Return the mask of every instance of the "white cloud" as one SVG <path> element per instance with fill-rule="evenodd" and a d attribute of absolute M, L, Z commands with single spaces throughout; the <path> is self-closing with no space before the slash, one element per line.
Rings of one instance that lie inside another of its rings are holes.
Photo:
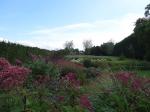
<path fill-rule="evenodd" d="M 120 41 L 124 38 L 131 34 L 133 31 L 135 21 L 140 17 L 142 17 L 142 15 L 140 14 L 128 14 L 124 16 L 117 19 L 107 20 L 101 20 L 89 23 L 81 23 L 68 25 L 54 28 L 49 28 L 38 30 L 33 31 L 28 33 L 27 36 L 32 38 L 25 40 L 20 40 L 16 42 L 18 42 L 27 45 L 41 47 L 39 48 L 51 49 L 62 48 L 65 41 L 73 40 L 74 43 L 76 48 L 82 49 L 82 44 L 83 40 L 90 39 L 91 39 L 94 45 L 99 45 L 110 40 L 111 39 L 115 41 L 116 42 Z"/>
<path fill-rule="evenodd" d="M 3 41 L 4 40 L 1 36 L 0 39 L 0 41 Z"/>
<path fill-rule="evenodd" d="M 8 42 L 8 39 L 4 38 L 5 37 L 0 37 L 0 41 L 3 41 Z"/>

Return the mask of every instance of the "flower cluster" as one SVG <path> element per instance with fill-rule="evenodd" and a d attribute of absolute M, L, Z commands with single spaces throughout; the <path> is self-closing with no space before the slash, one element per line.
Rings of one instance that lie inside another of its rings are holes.
<path fill-rule="evenodd" d="M 5 59 L 4 58 L 0 58 L 0 68 L 1 66 L 0 75 L 0 89 L 8 90 L 13 88 L 17 86 L 21 86 L 24 82 L 27 77 L 27 76 L 30 72 L 30 70 L 26 68 L 23 67 L 13 66 Z"/>
<path fill-rule="evenodd" d="M 115 75 L 116 76 L 116 80 L 117 78 L 120 82 L 121 81 L 122 84 L 127 85 L 128 85 L 128 82 L 129 84 L 132 78 L 133 80 L 134 74 L 132 73 L 125 72 L 121 72 Z"/>
<path fill-rule="evenodd" d="M 22 65 L 22 61 L 18 59 L 17 60 L 16 58 L 15 63 L 17 66 L 21 66 Z"/>
<path fill-rule="evenodd" d="M 74 73 L 69 73 L 65 75 L 64 80 L 68 81 L 71 86 L 76 87 L 80 87 L 80 82 L 77 78 L 76 74 Z"/>
<path fill-rule="evenodd" d="M 91 112 L 93 112 L 93 108 L 91 103 L 90 100 L 89 100 L 87 95 L 81 95 L 80 98 L 80 104 L 82 107 L 87 109 Z"/>
<path fill-rule="evenodd" d="M 57 96 L 57 98 L 59 102 L 63 102 L 65 99 L 65 97 L 63 96 Z"/>
<path fill-rule="evenodd" d="M 117 80 L 121 82 L 124 86 L 128 87 L 135 91 L 147 91 L 147 87 L 144 87 L 149 84 L 150 84 L 150 79 L 147 79 L 139 77 L 136 75 L 132 73 L 126 72 L 123 72 L 116 74 L 116 76 L 115 76 Z"/>
<path fill-rule="evenodd" d="M 79 69 L 83 69 L 84 67 L 82 64 L 76 63 L 62 59 L 58 59 L 57 61 L 56 59 L 54 63 L 57 65 L 59 66 L 57 67 L 68 67 L 66 66 L 73 67 Z"/>
<path fill-rule="evenodd" d="M 49 76 L 39 75 L 38 75 L 36 79 L 34 84 L 37 86 L 43 86 L 49 82 L 50 81 L 50 77 Z"/>
<path fill-rule="evenodd" d="M 0 58 L 0 70 L 5 69 L 7 69 L 10 65 L 10 63 L 4 58 Z"/>

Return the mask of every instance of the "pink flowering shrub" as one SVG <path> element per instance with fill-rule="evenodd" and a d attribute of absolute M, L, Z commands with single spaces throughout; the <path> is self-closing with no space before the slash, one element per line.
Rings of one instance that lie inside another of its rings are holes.
<path fill-rule="evenodd" d="M 122 82 L 120 83 L 126 87 L 130 88 L 131 90 L 138 91 L 147 91 L 148 88 L 146 87 L 145 86 L 149 84 L 150 84 L 150 79 L 146 79 L 141 77 L 139 77 L 136 75 L 132 73 L 126 72 L 121 72 L 117 74 L 116 73 L 115 78 L 120 82 Z"/>
<path fill-rule="evenodd" d="M 66 74 L 63 78 L 64 81 L 68 82 L 70 86 L 76 87 L 80 87 L 80 80 L 77 79 L 77 75 L 74 73 L 70 73 Z"/>
<path fill-rule="evenodd" d="M 63 76 L 70 72 L 77 73 L 83 71 L 84 68 L 82 64 L 75 63 L 62 59 L 58 59 L 53 62 L 53 63 L 57 65 L 57 66 L 60 70 L 61 71 L 61 75 Z"/>
<path fill-rule="evenodd" d="M 34 81 L 35 86 L 38 87 L 45 86 L 49 83 L 50 79 L 50 77 L 48 76 L 42 75 L 38 75 Z"/>
<path fill-rule="evenodd" d="M 22 61 L 18 59 L 17 60 L 16 58 L 15 63 L 17 66 L 21 66 L 22 65 Z"/>
<path fill-rule="evenodd" d="M 91 112 L 93 112 L 93 108 L 91 103 L 87 95 L 81 95 L 80 98 L 80 104 L 82 107 L 87 109 Z"/>
<path fill-rule="evenodd" d="M 73 63 L 73 62 L 62 59 L 58 59 L 53 62 L 60 67 L 66 66 L 70 66 L 75 67 L 79 69 L 83 69 L 85 67 L 81 64 L 77 63 Z"/>
<path fill-rule="evenodd" d="M 6 59 L 2 58 L 0 58 L 0 69 L 1 67 L 0 74 L 0 89 L 7 90 L 11 89 L 15 87 L 23 85 L 24 81 L 26 80 L 27 76 L 30 72 L 30 70 L 26 68 L 22 67 L 12 66 Z"/>
<path fill-rule="evenodd" d="M 5 69 L 7 69 L 10 65 L 10 63 L 4 58 L 0 58 L 0 70 Z"/>

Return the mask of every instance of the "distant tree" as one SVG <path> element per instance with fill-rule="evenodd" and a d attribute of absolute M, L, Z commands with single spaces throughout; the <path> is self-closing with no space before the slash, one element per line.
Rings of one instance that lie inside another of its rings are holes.
<path fill-rule="evenodd" d="M 72 40 L 70 41 L 66 41 L 64 45 L 64 47 L 67 53 L 68 51 L 68 54 L 72 54 L 74 47 L 73 41 Z"/>
<path fill-rule="evenodd" d="M 84 40 L 83 42 L 83 46 L 85 53 L 85 54 L 89 54 L 90 52 L 90 48 L 92 48 L 93 44 L 92 45 L 92 40 Z"/>
<path fill-rule="evenodd" d="M 84 40 L 83 43 L 83 47 L 84 49 L 88 49 L 92 47 L 93 46 L 92 41 L 93 40 Z"/>
<path fill-rule="evenodd" d="M 90 55 L 100 56 L 104 55 L 104 53 L 101 47 L 99 46 L 92 46 L 94 47 L 90 48 Z"/>
<path fill-rule="evenodd" d="M 72 40 L 70 41 L 66 41 L 64 45 L 65 49 L 71 50 L 72 48 L 73 50 L 74 45 Z"/>
<path fill-rule="evenodd" d="M 114 47 L 114 45 L 113 41 L 109 41 L 107 42 L 102 44 L 101 46 L 102 52 L 103 50 L 104 55 L 112 55 Z"/>

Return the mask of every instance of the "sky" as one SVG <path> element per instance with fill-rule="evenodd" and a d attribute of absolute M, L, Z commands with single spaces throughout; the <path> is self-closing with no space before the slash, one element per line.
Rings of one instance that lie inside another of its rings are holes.
<path fill-rule="evenodd" d="M 146 5 L 150 3 L 150 0 L 0 0 L 0 40 L 3 40 L 22 44 L 51 50 L 54 49 L 60 49 L 64 47 L 64 42 L 73 40 L 75 48 L 83 49 L 82 44 L 83 40 L 92 40 L 93 45 L 100 45 L 105 42 L 112 40 L 116 43 L 133 33 L 134 26 L 135 22 L 139 17 L 143 17 Z"/>

